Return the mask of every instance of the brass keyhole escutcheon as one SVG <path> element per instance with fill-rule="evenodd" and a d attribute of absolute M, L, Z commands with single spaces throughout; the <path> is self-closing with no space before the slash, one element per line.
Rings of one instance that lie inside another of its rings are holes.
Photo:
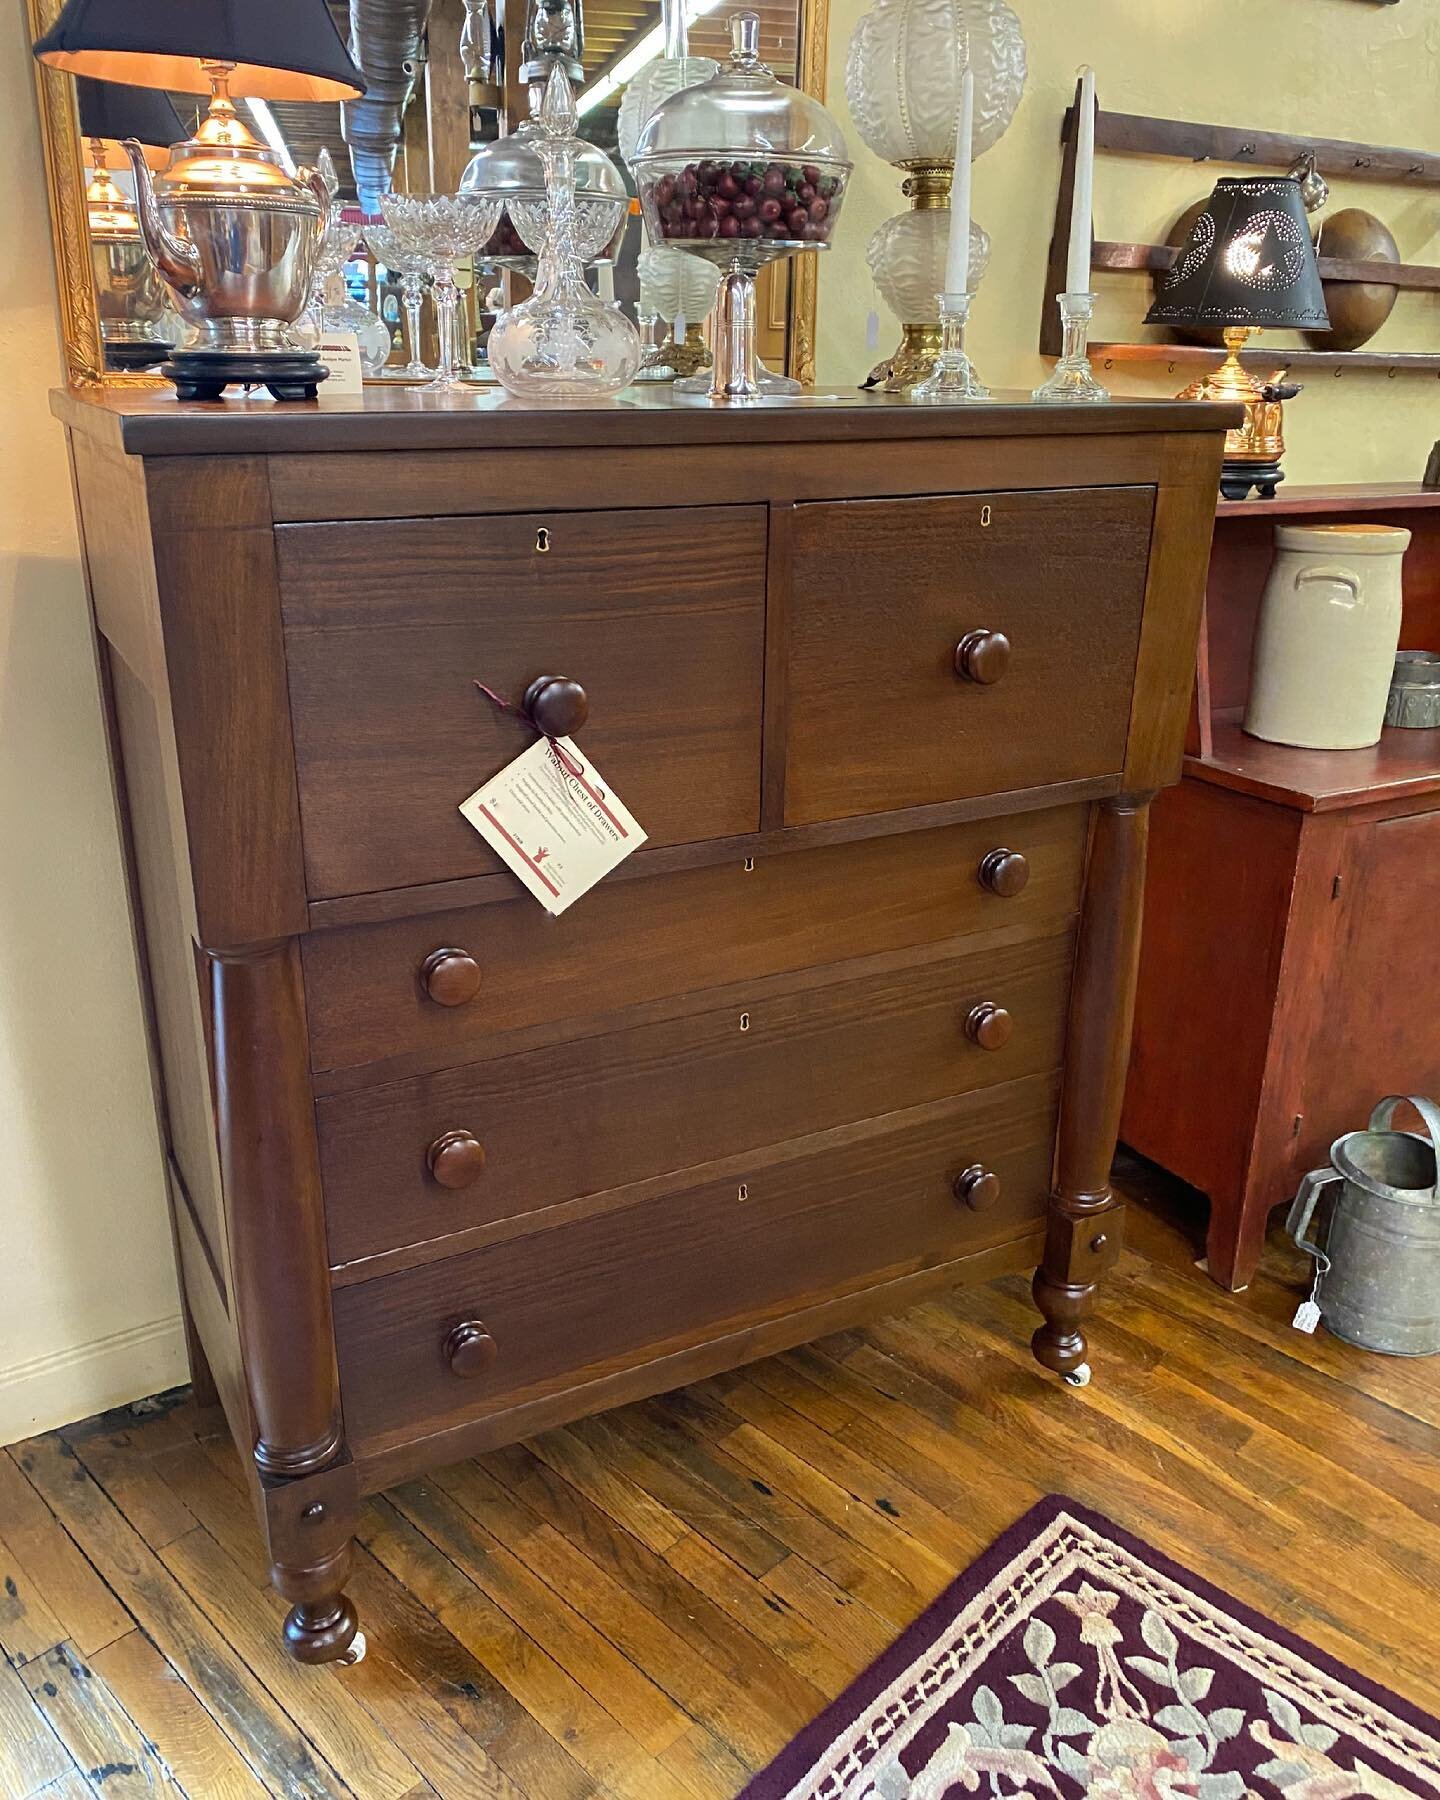
<path fill-rule="evenodd" d="M 755 866 L 755 860 L 753 856 L 746 856 L 743 862 L 743 872 L 748 873 L 754 872 Z"/>
<path fill-rule="evenodd" d="M 550 536 L 547 528 L 542 527 L 537 529 L 535 546 L 537 553 L 546 554 L 550 549 Z"/>
<path fill-rule="evenodd" d="M 748 1201 L 749 1195 L 748 1184 L 743 1182 L 737 1186 L 737 1200 L 741 1202 Z"/>
<path fill-rule="evenodd" d="M 991 505 L 987 503 L 982 506 L 980 513 L 980 523 L 983 528 L 987 528 L 992 524 L 993 514 Z"/>
<path fill-rule="evenodd" d="M 748 1011 L 742 1011 L 739 1016 L 739 1029 L 742 1033 L 750 1031 L 750 1015 Z"/>

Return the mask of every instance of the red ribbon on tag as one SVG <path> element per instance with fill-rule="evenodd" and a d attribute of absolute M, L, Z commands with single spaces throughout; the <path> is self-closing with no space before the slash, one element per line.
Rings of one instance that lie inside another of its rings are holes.
<path fill-rule="evenodd" d="M 540 735 L 546 738 L 550 749 L 562 771 L 575 778 L 583 777 L 583 767 L 574 761 L 555 738 L 541 729 L 524 709 L 506 700 L 478 679 L 472 678 L 476 688 L 500 710 L 509 714 L 528 725 Z"/>

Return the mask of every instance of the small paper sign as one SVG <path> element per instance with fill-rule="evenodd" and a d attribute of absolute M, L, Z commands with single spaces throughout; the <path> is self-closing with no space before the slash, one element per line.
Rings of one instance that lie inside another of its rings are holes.
<path fill-rule="evenodd" d="M 551 914 L 561 914 L 645 841 L 646 834 L 569 737 L 540 739 L 459 805 L 459 810 Z"/>
<path fill-rule="evenodd" d="M 1308 1299 L 1300 1304 L 1292 1321 L 1293 1328 L 1307 1334 L 1313 1334 L 1322 1320 L 1321 1309 L 1315 1301 Z"/>
<path fill-rule="evenodd" d="M 353 332 L 336 332 L 324 335 L 317 347 L 321 362 L 329 371 L 327 379 L 319 386 L 319 397 L 363 394 L 363 373 L 357 335 Z"/>

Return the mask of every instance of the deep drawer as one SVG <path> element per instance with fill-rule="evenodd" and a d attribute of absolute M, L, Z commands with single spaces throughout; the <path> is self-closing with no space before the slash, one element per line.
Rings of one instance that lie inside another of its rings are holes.
<path fill-rule="evenodd" d="M 1073 934 L 794 991 L 321 1101 L 317 1109 L 331 1260 L 335 1266 L 846 1123 L 1054 1069 L 1062 1057 Z"/>
<path fill-rule="evenodd" d="M 1153 489 L 1131 488 L 805 504 L 794 512 L 785 818 L 796 824 L 1115 774 L 1123 767 L 1148 559 Z"/>
<path fill-rule="evenodd" d="M 390 923 L 316 933 L 304 945 L 313 1066 L 325 1072 L 419 1052 L 443 1068 L 493 1054 L 496 1034 L 543 1024 L 573 1026 L 641 1003 L 1004 927 L 1041 935 L 1062 927 L 1078 906 L 1088 814 L 1081 806 L 814 849 L 757 856 L 748 872 L 741 860 L 664 875 L 603 882 L 557 921 L 529 897 Z M 443 948 L 463 953 L 473 964 L 474 996 L 458 1005 L 437 1004 L 426 981 L 427 959 Z M 1026 886 L 1009 898 L 988 890 L 980 879 L 986 855 L 1003 847 L 1024 855 L 1030 869 Z"/>
<path fill-rule="evenodd" d="M 533 740 L 534 733 L 476 692 L 476 679 L 513 702 L 539 674 L 563 675 L 581 683 L 590 704 L 583 745 L 656 845 L 747 832 L 758 826 L 766 540 L 766 509 L 754 506 L 291 526 L 276 531 L 307 884 L 312 897 L 345 895 L 485 873 L 503 866 L 455 808 Z M 684 554 L 657 554 L 658 546 L 679 543 Z"/>
<path fill-rule="evenodd" d="M 351 1445 L 366 1452 L 445 1428 L 711 1338 L 750 1323 L 1012 1240 L 1041 1219 L 1049 1186 L 1057 1078 L 1039 1076 L 761 1154 L 740 1178 L 705 1183 L 335 1292 L 335 1319 L 344 1414 Z M 955 1197 L 954 1181 L 975 1163 L 999 1178 L 999 1195 L 980 1212 Z M 453 1334 L 466 1325 L 483 1327 L 488 1344 L 471 1331 L 468 1344 Z"/>

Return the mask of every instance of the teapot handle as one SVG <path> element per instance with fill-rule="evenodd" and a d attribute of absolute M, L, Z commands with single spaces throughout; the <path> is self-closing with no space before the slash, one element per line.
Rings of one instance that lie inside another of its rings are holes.
<path fill-rule="evenodd" d="M 1343 1183 L 1344 1178 L 1330 1165 L 1309 1172 L 1303 1177 L 1286 1221 L 1286 1232 L 1300 1249 L 1307 1252 L 1319 1262 L 1327 1264 L 1328 1258 L 1319 1245 L 1308 1240 L 1305 1234 L 1309 1230 L 1312 1218 L 1322 1194 L 1333 1184 Z"/>
<path fill-rule="evenodd" d="M 1421 1118 L 1440 1166 L 1440 1108 L 1434 1101 L 1418 1096 L 1391 1095 L 1380 1100 L 1372 1111 L 1368 1128 L 1373 1131 L 1393 1129 L 1393 1119 L 1396 1108 L 1408 1103 Z"/>

